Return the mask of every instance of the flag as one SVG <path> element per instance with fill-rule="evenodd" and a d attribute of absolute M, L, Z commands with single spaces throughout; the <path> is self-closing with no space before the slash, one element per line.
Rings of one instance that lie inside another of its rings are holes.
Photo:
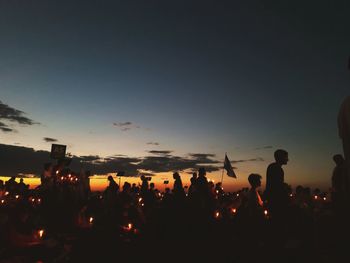
<path fill-rule="evenodd" d="M 224 169 L 226 169 L 227 173 L 228 176 L 230 177 L 237 178 L 232 166 L 231 167 L 231 163 L 228 158 L 226 154 L 225 153 Z"/>

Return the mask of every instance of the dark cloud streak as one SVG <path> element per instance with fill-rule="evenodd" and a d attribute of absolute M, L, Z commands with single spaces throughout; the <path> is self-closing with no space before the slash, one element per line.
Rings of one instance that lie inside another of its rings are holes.
<path fill-rule="evenodd" d="M 42 139 L 46 142 L 57 142 L 58 140 L 53 138 L 47 137 L 45 137 Z"/>

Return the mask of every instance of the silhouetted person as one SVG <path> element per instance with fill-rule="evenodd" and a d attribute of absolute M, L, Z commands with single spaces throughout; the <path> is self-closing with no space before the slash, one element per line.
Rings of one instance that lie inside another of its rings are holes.
<path fill-rule="evenodd" d="M 282 166 L 287 164 L 288 160 L 288 153 L 284 150 L 279 149 L 275 151 L 274 155 L 275 159 L 275 162 L 269 165 L 267 169 L 266 182 L 265 197 L 267 202 L 267 206 L 271 217 L 271 232 L 268 236 L 270 240 L 269 241 L 269 245 L 270 253 L 276 252 L 274 256 L 278 257 L 276 253 L 279 253 L 284 245 L 286 240 L 287 220 L 288 220 L 287 213 L 287 207 L 289 199 L 284 181 L 284 172 Z"/>
<path fill-rule="evenodd" d="M 337 213 L 338 213 L 346 207 L 347 203 L 346 204 L 347 198 L 348 188 L 348 180 L 346 172 L 346 166 L 345 161 L 342 155 L 338 154 L 333 156 L 333 159 L 336 164 L 336 166 L 333 171 L 332 180 L 332 200 L 333 206 Z"/>
<path fill-rule="evenodd" d="M 345 160 L 347 177 L 347 198 L 348 202 L 347 205 L 348 211 L 350 206 L 349 204 L 350 194 L 349 192 L 350 188 L 350 96 L 348 96 L 343 102 L 340 108 L 338 116 L 338 127 L 339 135 L 342 140 L 343 144 L 343 148 Z"/>
<path fill-rule="evenodd" d="M 267 169 L 266 182 L 265 197 L 268 204 L 269 210 L 270 208 L 271 213 L 280 214 L 284 212 L 286 207 L 288 203 L 288 197 L 284 181 L 284 172 L 282 166 L 287 164 L 289 160 L 288 157 L 288 153 L 284 150 L 278 149 L 274 154 L 275 162 L 269 165 Z"/>
<path fill-rule="evenodd" d="M 208 181 L 206 177 L 206 172 L 204 167 L 200 167 L 198 173 L 198 177 L 196 181 L 196 185 L 198 192 L 201 197 L 207 197 L 209 193 L 209 188 Z"/>
<path fill-rule="evenodd" d="M 142 182 L 141 185 L 140 193 L 142 197 L 143 195 L 143 197 L 148 193 L 149 187 L 148 179 L 143 175 L 142 174 L 140 178 Z"/>
<path fill-rule="evenodd" d="M 117 192 L 119 188 L 119 186 L 115 181 L 111 175 L 109 176 L 107 177 L 109 178 L 107 178 L 109 182 L 109 184 L 106 190 L 109 192 L 113 193 L 117 193 Z"/>
<path fill-rule="evenodd" d="M 181 178 L 178 172 L 175 172 L 173 175 L 174 182 L 173 191 L 175 198 L 181 198 L 185 197 L 185 193 L 182 182 Z"/>
<path fill-rule="evenodd" d="M 20 178 L 20 181 L 17 186 L 17 193 L 23 195 L 25 195 L 27 192 L 28 187 L 24 182 L 23 178 Z"/>
<path fill-rule="evenodd" d="M 262 177 L 258 174 L 251 174 L 248 176 L 248 180 L 251 186 L 251 188 L 248 193 L 246 207 L 250 216 L 255 217 L 263 216 L 262 215 L 263 202 L 258 190 L 258 189 L 261 185 L 261 179 Z"/>
<path fill-rule="evenodd" d="M 6 191 L 11 192 L 9 193 L 13 194 L 15 193 L 17 189 L 17 184 L 19 184 L 15 181 L 16 177 L 17 176 L 12 176 L 7 182 L 6 180 L 5 187 Z"/>

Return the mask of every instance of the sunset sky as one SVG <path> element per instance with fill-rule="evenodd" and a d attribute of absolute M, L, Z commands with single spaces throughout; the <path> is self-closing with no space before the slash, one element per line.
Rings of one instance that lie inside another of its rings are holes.
<path fill-rule="evenodd" d="M 341 152 L 341 142 L 338 136 L 336 119 L 341 102 L 349 92 L 349 73 L 347 69 L 350 41 L 348 12 L 350 5 L 348 1 L 131 1 L 35 1 L 5 0 L 0 2 L 0 155 L 7 165 L 0 164 L 0 176 L 7 176 L 18 172 L 40 174 L 41 158 L 33 158 L 33 162 L 26 163 L 29 169 L 20 171 L 21 153 L 27 151 L 26 162 L 39 150 L 50 151 L 52 143 L 66 144 L 68 152 L 77 157 L 95 173 L 125 170 L 131 175 L 137 175 L 137 170 L 155 175 L 153 180 L 160 183 L 173 171 L 180 170 L 184 181 L 188 181 L 190 171 L 206 164 L 212 172 L 207 176 L 220 181 L 225 151 L 231 160 L 238 178 L 224 178 L 224 187 L 230 190 L 247 185 L 247 176 L 253 172 L 262 174 L 264 186 L 266 166 L 273 161 L 273 152 L 281 147 L 290 153 L 290 161 L 285 168 L 285 180 L 294 186 L 298 184 L 328 189 L 333 166 L 332 155 Z M 89 161 L 101 161 L 94 166 L 88 166 Z"/>

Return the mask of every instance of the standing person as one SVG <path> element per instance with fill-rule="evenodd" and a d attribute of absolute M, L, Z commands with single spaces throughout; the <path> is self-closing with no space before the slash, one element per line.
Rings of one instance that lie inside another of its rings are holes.
<path fill-rule="evenodd" d="M 174 182 L 173 191 L 175 198 L 183 198 L 185 197 L 185 193 L 182 182 L 181 178 L 178 172 L 174 172 L 176 173 L 173 173 L 173 179 L 175 180 Z"/>
<path fill-rule="evenodd" d="M 142 182 L 140 192 L 141 196 L 144 197 L 147 195 L 149 189 L 149 185 L 148 180 L 145 175 L 141 175 L 141 177 L 140 178 Z"/>
<path fill-rule="evenodd" d="M 280 149 L 276 150 L 274 154 L 275 162 L 270 164 L 267 169 L 266 180 L 265 198 L 267 203 L 268 208 L 271 216 L 271 232 L 268 236 L 268 244 L 267 248 L 269 249 L 272 256 L 278 258 L 278 254 L 282 251 L 286 241 L 287 235 L 287 229 L 288 219 L 287 215 L 288 197 L 286 186 L 284 179 L 284 171 L 282 166 L 287 164 L 289 160 L 287 151 Z"/>
<path fill-rule="evenodd" d="M 348 191 L 348 184 L 346 172 L 346 166 L 345 161 L 342 155 L 341 154 L 337 154 L 333 156 L 333 159 L 336 164 L 336 166 L 333 171 L 332 180 L 332 199 L 333 207 L 335 210 L 337 214 L 346 207 L 346 199 Z"/>
<path fill-rule="evenodd" d="M 349 194 L 350 184 L 350 96 L 348 96 L 343 102 L 340 109 L 338 116 L 338 127 L 339 135 L 342 140 L 343 144 L 343 148 L 345 160 L 347 179 L 347 199 L 349 202 L 350 192 Z"/>
<path fill-rule="evenodd" d="M 289 160 L 288 157 L 288 152 L 284 150 L 280 149 L 276 150 L 274 154 L 275 162 L 270 164 L 267 169 L 266 181 L 265 198 L 271 213 L 279 214 L 283 213 L 288 203 L 288 197 L 285 185 L 284 178 L 284 171 L 282 166 L 287 164 Z"/>

